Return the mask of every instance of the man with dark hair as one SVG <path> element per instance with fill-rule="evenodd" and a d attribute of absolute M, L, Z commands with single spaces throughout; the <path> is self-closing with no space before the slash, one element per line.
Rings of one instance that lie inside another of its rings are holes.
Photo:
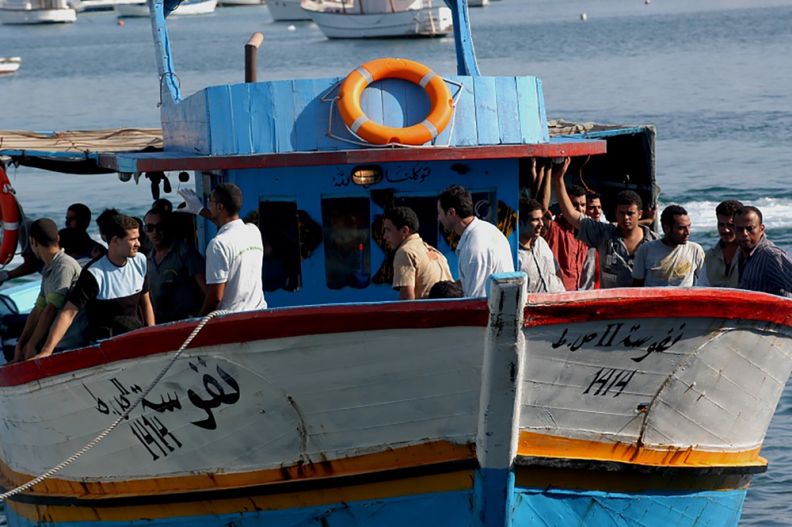
<path fill-rule="evenodd" d="M 35 358 L 45 357 L 51 354 L 64 336 L 81 310 L 85 310 L 88 321 L 87 340 L 94 341 L 115 336 L 136 328 L 154 325 L 155 321 L 149 294 L 146 257 L 138 251 L 140 245 L 137 220 L 128 216 L 117 214 L 103 224 L 108 241 L 108 253 L 83 269 L 63 308 L 53 324 L 46 342 L 41 351 Z"/>
<path fill-rule="evenodd" d="M 691 222 L 686 210 L 678 205 L 670 205 L 664 209 L 661 215 L 661 224 L 664 234 L 664 238 L 642 244 L 636 252 L 632 274 L 634 286 L 644 286 L 655 287 L 670 286 L 693 287 L 704 268 L 704 251 L 697 243 L 689 241 Z"/>
<path fill-rule="evenodd" d="M 519 204 L 519 249 L 518 254 L 519 270 L 527 274 L 527 292 L 540 292 L 553 293 L 565 291 L 564 284 L 559 276 L 558 265 L 549 246 L 541 235 L 544 219 L 544 212 L 542 204 L 533 199 L 521 198 Z"/>
<path fill-rule="evenodd" d="M 242 191 L 233 183 L 224 183 L 215 187 L 209 199 L 209 212 L 213 221 L 219 229 L 215 237 L 210 241 L 206 250 L 206 273 L 207 291 L 201 313 L 204 315 L 216 309 L 235 311 L 247 311 L 267 308 L 263 292 L 262 276 L 263 254 L 263 244 L 261 234 L 257 226 L 243 223 L 239 215 L 242 205 Z"/>
<path fill-rule="evenodd" d="M 584 267 L 588 254 L 589 246 L 577 238 L 577 228 L 573 226 L 562 211 L 554 220 L 547 220 L 545 238 L 559 266 L 560 274 L 565 290 L 572 291 L 577 290 L 583 286 L 585 281 Z M 564 188 L 576 213 L 585 214 L 587 202 L 585 189 L 577 185 L 572 185 Z M 569 165 L 568 157 L 563 163 L 552 163 L 551 179 L 562 179 Z M 548 210 L 550 197 L 549 191 L 542 196 L 544 200 L 542 204 L 544 212 Z"/>
<path fill-rule="evenodd" d="M 427 297 L 427 298 L 432 299 L 459 298 L 464 298 L 464 293 L 459 282 L 448 280 L 446 281 L 439 281 L 432 286 Z"/>
<path fill-rule="evenodd" d="M 514 264 L 508 240 L 496 226 L 486 221 L 480 220 L 475 216 L 472 196 L 464 187 L 454 185 L 444 190 L 437 199 L 438 220 L 445 229 L 461 236 L 457 248 L 459 277 L 466 297 L 484 297 L 488 295 L 487 285 L 489 276 L 494 273 L 514 272 Z"/>
<path fill-rule="evenodd" d="M 607 223 L 607 220 L 602 210 L 601 197 L 599 193 L 592 191 L 588 191 L 586 194 L 586 209 L 585 214 L 592 219 L 605 223 Z"/>
<path fill-rule="evenodd" d="M 196 316 L 202 307 L 206 288 L 204 259 L 198 251 L 173 236 L 172 214 L 161 209 L 152 209 L 145 216 L 145 229 L 153 245 L 153 249 L 147 257 L 147 271 L 150 284 L 150 292 L 156 321 L 160 323 L 176 321 Z"/>
<path fill-rule="evenodd" d="M 104 255 L 106 249 L 103 245 L 92 239 L 87 230 L 90 225 L 91 215 L 91 210 L 85 205 L 81 203 L 74 203 L 68 207 L 65 219 L 65 228 L 59 231 L 60 241 L 61 248 L 68 254 L 82 264 L 86 263 L 92 259 Z"/>
<path fill-rule="evenodd" d="M 578 230 L 578 238 L 592 247 L 596 247 L 599 254 L 600 274 L 600 284 L 601 288 L 627 287 L 632 284 L 632 272 L 634 255 L 639 246 L 645 242 L 656 239 L 657 235 L 647 227 L 639 224 L 642 208 L 641 198 L 634 191 L 626 190 L 618 193 L 616 199 L 616 225 L 600 222 L 586 217 L 575 209 L 566 192 L 563 180 L 563 173 L 553 172 L 553 184 L 560 207 L 567 221 Z"/>
<path fill-rule="evenodd" d="M 743 206 L 736 211 L 734 218 L 735 232 L 740 249 L 739 262 L 739 288 L 787 297 L 792 297 L 792 261 L 786 252 L 767 239 L 761 211 L 753 206 Z"/>
<path fill-rule="evenodd" d="M 91 215 L 91 211 L 89 207 L 81 203 L 72 203 L 67 209 L 64 226 L 67 228 L 72 228 L 83 231 L 86 231 L 90 225 Z"/>
<path fill-rule="evenodd" d="M 447 281 L 453 279 L 445 256 L 436 249 L 425 243 L 418 233 L 419 223 L 417 216 L 413 210 L 408 207 L 395 207 L 383 213 L 383 227 L 385 240 L 391 249 L 395 251 L 393 262 L 394 273 L 392 286 L 399 291 L 399 298 L 405 300 L 427 297 L 431 288 L 437 281 Z"/>
<path fill-rule="evenodd" d="M 44 218 L 33 222 L 29 230 L 29 240 L 31 248 L 36 257 L 43 262 L 41 288 L 34 307 L 27 319 L 23 331 L 16 344 L 14 361 L 19 361 L 36 356 L 38 349 L 48 334 L 53 321 L 65 304 L 67 295 L 82 270 L 78 262 L 60 250 L 57 227 L 54 221 Z M 73 330 L 62 340 L 61 347 L 66 348 L 79 346 L 82 342 L 81 327 L 74 326 Z"/>
<path fill-rule="evenodd" d="M 739 247 L 734 229 L 734 214 L 744 205 L 740 202 L 735 200 L 727 200 L 720 203 L 715 210 L 717 222 L 717 228 L 720 239 L 705 255 L 705 268 L 697 285 L 704 287 L 722 287 L 737 288 L 739 281 L 739 270 L 737 254 Z"/>

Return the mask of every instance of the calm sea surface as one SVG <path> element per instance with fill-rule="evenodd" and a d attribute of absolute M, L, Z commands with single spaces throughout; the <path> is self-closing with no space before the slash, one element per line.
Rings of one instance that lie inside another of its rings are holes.
<path fill-rule="evenodd" d="M 641 0 L 504 0 L 471 12 L 477 54 L 483 74 L 534 74 L 543 79 L 549 117 L 657 126 L 657 179 L 662 188 L 662 203 L 681 203 L 692 213 L 695 239 L 708 248 L 716 238 L 713 207 L 722 199 L 735 198 L 762 208 L 770 238 L 789 251 L 792 244 L 792 0 L 655 0 L 648 6 Z M 0 78 L 0 129 L 49 130 L 159 126 L 157 74 L 148 20 L 131 19 L 121 28 L 111 14 L 81 14 L 74 25 L 31 27 L 0 26 L 0 56 L 22 56 L 23 65 L 16 77 Z M 185 96 L 207 85 L 243 81 L 243 46 L 251 33 L 262 30 L 266 37 L 259 56 L 259 79 L 277 79 L 343 75 L 361 63 L 380 56 L 405 56 L 425 63 L 442 73 L 455 73 L 453 39 L 357 42 L 326 40 L 314 24 L 274 24 L 264 7 L 221 8 L 212 16 L 171 20 L 170 27 L 177 70 Z M 55 217 L 59 224 L 68 204 L 79 199 L 98 209 L 108 205 L 141 214 L 150 202 L 148 187 L 119 182 L 115 176 L 68 176 L 20 168 L 10 175 L 28 215 Z M 781 401 L 762 453 L 771 462 L 768 473 L 756 477 L 746 500 L 742 525 L 792 525 L 792 454 L 786 447 L 792 443 L 792 389 L 788 389 Z"/>

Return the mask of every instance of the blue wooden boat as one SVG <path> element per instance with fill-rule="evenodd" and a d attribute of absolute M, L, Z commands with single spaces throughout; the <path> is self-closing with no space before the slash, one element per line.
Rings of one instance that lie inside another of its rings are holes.
<path fill-rule="evenodd" d="M 149 0 L 162 93 L 163 151 L 80 154 L 94 169 L 118 171 L 128 183 L 144 172 L 192 170 L 198 194 L 205 197 L 220 182 L 235 182 L 244 192 L 243 216 L 258 223 L 269 250 L 264 262 L 264 285 L 270 309 L 218 317 L 203 325 L 194 320 L 146 328 L 46 359 L 0 368 L 0 479 L 10 492 L 6 506 L 9 525 L 104 526 L 316 525 L 329 526 L 736 525 L 752 475 L 767 469 L 759 450 L 792 367 L 792 311 L 789 300 L 756 293 L 705 289 L 632 289 L 525 296 L 521 273 L 492 276 L 490 299 L 398 302 L 386 278 L 387 254 L 378 243 L 378 220 L 386 206 L 405 203 L 419 212 L 423 237 L 457 263 L 451 244 L 435 225 L 436 194 L 453 182 L 471 189 L 481 218 L 498 224 L 516 250 L 516 209 L 530 159 L 572 156 L 605 184 L 632 186 L 654 202 L 653 130 L 647 127 L 583 130 L 550 138 L 541 83 L 536 77 L 485 77 L 478 72 L 468 26 L 466 0 L 447 1 L 454 17 L 458 71 L 443 78 L 454 100 L 446 127 L 433 120 L 439 102 L 413 83 L 388 77 L 360 91 L 360 113 L 386 132 L 358 117 L 347 123 L 339 110 L 342 81 L 366 75 L 358 69 L 345 77 L 210 86 L 184 99 L 179 89 L 165 20 L 175 1 Z M 40 152 L 53 169 L 75 153 Z M 201 247 L 215 234 L 213 225 L 199 221 Z M 399 147 L 388 142 L 413 142 L 434 127 L 439 133 L 423 143 Z"/>

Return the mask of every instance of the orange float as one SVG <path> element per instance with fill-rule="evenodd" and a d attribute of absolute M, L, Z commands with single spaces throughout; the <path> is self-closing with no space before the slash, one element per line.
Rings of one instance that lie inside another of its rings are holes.
<path fill-rule="evenodd" d="M 0 265 L 4 265 L 10 262 L 14 255 L 17 246 L 21 216 L 19 207 L 11 185 L 4 168 L 0 164 L 0 220 L 2 220 L 3 226 L 2 242 L 0 242 Z"/>
<path fill-rule="evenodd" d="M 349 74 L 340 86 L 338 106 L 341 117 L 349 129 L 359 137 L 370 143 L 380 145 L 393 144 L 422 145 L 434 139 L 446 128 L 453 114 L 453 99 L 443 79 L 426 66 L 412 60 L 393 58 L 381 58 L 363 64 Z M 363 111 L 360 104 L 361 95 L 367 86 L 376 81 L 389 78 L 405 80 L 421 87 L 426 91 L 430 102 L 430 112 L 422 122 L 408 127 L 397 128 L 385 126 L 370 119 Z"/>

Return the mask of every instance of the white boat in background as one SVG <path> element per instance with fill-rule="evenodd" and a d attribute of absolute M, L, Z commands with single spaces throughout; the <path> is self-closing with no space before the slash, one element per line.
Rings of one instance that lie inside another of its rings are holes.
<path fill-rule="evenodd" d="M 470 8 L 471 7 L 481 7 L 489 5 L 490 1 L 491 0 L 469 0 L 468 4 Z"/>
<path fill-rule="evenodd" d="M 217 6 L 218 0 L 183 0 L 170 16 L 203 15 L 213 13 Z M 116 5 L 114 9 L 119 18 L 149 17 L 149 6 L 145 3 L 126 4 Z"/>
<path fill-rule="evenodd" d="M 450 33 L 453 29 L 452 13 L 441 0 L 353 0 L 349 1 L 323 0 L 303 0 L 301 6 L 304 11 L 310 14 L 311 18 L 328 38 L 379 38 L 402 37 L 439 37 Z"/>
<path fill-rule="evenodd" d="M 302 9 L 300 5 L 300 0 L 267 0 L 267 6 L 274 21 L 290 21 L 311 20 L 311 16 Z"/>
<path fill-rule="evenodd" d="M 76 11 L 68 5 L 67 0 L 5 0 L 0 6 L 0 22 L 8 25 L 58 23 L 72 23 L 76 21 Z"/>
<path fill-rule="evenodd" d="M 78 12 L 111 11 L 118 5 L 139 4 L 141 0 L 69 0 L 69 5 Z"/>
<path fill-rule="evenodd" d="M 218 2 L 218 6 L 224 7 L 247 6 L 258 5 L 262 5 L 266 4 L 266 0 L 222 0 Z"/>
<path fill-rule="evenodd" d="M 18 70 L 21 65 L 21 57 L 0 57 L 0 76 L 14 74 Z"/>

